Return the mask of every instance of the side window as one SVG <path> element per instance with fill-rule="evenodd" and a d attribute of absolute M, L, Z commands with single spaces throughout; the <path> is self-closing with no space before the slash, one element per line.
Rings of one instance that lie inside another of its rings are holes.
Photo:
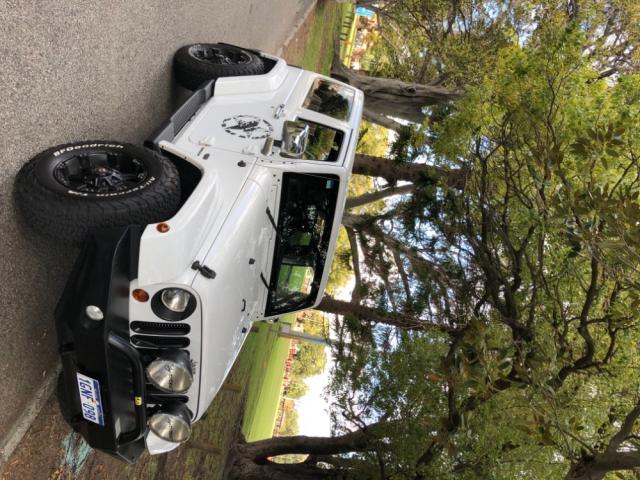
<path fill-rule="evenodd" d="M 304 108 L 324 114 L 339 120 L 347 120 L 353 103 L 354 91 L 345 86 L 322 79 L 317 79 L 313 84 L 310 91 L 307 96 L 303 105 Z"/>
<path fill-rule="evenodd" d="M 305 160 L 314 160 L 331 162 L 335 162 L 338 158 L 344 135 L 342 131 L 299 118 L 298 120 L 305 123 L 309 126 L 309 132 L 308 142 L 302 157 Z"/>
<path fill-rule="evenodd" d="M 334 175 L 324 175 L 293 173 L 284 173 L 277 228 L 278 234 L 270 281 L 266 315 L 269 316 L 307 308 L 313 304 L 317 297 L 325 265 L 339 190 L 339 178 Z"/>

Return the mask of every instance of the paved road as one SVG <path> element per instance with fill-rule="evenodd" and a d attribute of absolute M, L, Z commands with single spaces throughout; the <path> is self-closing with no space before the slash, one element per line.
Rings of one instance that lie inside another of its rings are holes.
<path fill-rule="evenodd" d="M 76 252 L 63 246 L 47 244 L 21 225 L 15 214 L 13 199 L 13 178 L 22 164 L 35 154 L 50 146 L 76 140 L 99 138 L 141 142 L 171 110 L 180 91 L 173 82 L 170 68 L 173 52 L 184 44 L 210 40 L 220 40 L 276 52 L 310 0 L 118 0 L 100 1 L 78 0 L 5 0 L 0 3 L 0 209 L 0 403 L 0 443 L 47 373 L 52 371 L 57 361 L 52 311 Z"/>

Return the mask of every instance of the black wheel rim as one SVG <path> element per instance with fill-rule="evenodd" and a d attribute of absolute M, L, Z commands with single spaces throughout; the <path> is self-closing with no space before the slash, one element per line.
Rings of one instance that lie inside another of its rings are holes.
<path fill-rule="evenodd" d="M 138 187 L 148 178 L 149 174 L 147 166 L 142 160 L 120 151 L 93 151 L 84 153 L 76 153 L 64 159 L 55 166 L 53 174 L 56 180 L 65 187 L 71 190 L 89 194 L 104 194 L 125 193 Z"/>
<path fill-rule="evenodd" d="M 201 61 L 218 65 L 240 65 L 249 63 L 251 59 L 248 53 L 238 49 L 227 48 L 219 46 L 207 45 L 195 45 L 189 48 L 189 54 L 193 57 Z"/>

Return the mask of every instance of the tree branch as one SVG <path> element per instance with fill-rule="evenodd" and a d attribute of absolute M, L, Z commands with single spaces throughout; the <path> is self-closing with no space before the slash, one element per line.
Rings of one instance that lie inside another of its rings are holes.
<path fill-rule="evenodd" d="M 412 184 L 408 184 L 401 186 L 393 186 L 372 192 L 366 193 L 356 197 L 352 197 L 348 198 L 345 205 L 345 209 L 349 209 L 358 207 L 384 199 L 392 196 L 405 194 L 413 192 L 416 187 Z"/>

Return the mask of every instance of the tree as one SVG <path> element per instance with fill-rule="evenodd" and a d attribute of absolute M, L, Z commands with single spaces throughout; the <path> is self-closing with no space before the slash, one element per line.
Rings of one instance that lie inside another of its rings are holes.
<path fill-rule="evenodd" d="M 633 2 L 617 1 L 612 2 L 596 0 L 586 3 L 571 1 L 566 4 L 542 3 L 531 5 L 525 2 L 461 0 L 430 1 L 424 0 L 408 0 L 400 2 L 365 2 L 367 8 L 373 9 L 379 17 L 382 41 L 375 56 L 386 60 L 378 63 L 376 70 L 367 75 L 345 67 L 338 57 L 334 58 L 332 74 L 364 91 L 366 98 L 364 114 L 366 119 L 396 130 L 402 126 L 394 118 L 420 124 L 425 118 L 424 107 L 449 103 L 457 98 L 470 86 L 477 85 L 485 73 L 495 67 L 500 49 L 516 41 L 525 43 L 540 23 L 562 17 L 560 28 L 581 24 L 584 33 L 583 51 L 593 62 L 602 78 L 634 70 L 640 64 L 636 46 L 640 35 L 637 21 L 640 16 L 637 6 Z"/>
<path fill-rule="evenodd" d="M 437 85 L 421 84 L 401 81 L 397 79 L 374 77 L 363 75 L 346 67 L 340 63 L 334 62 L 332 69 L 332 75 L 350 84 L 364 92 L 366 98 L 364 117 L 371 122 L 378 123 L 389 128 L 396 130 L 400 128 L 401 124 L 387 118 L 393 117 L 417 123 L 421 123 L 424 118 L 423 107 L 452 101 L 459 97 L 462 92 Z"/>
<path fill-rule="evenodd" d="M 388 59 L 387 67 L 380 68 L 370 76 L 345 67 L 336 55 L 332 68 L 332 75 L 361 89 L 365 94 L 364 118 L 394 130 L 401 128 L 402 124 L 393 119 L 400 119 L 419 124 L 425 119 L 424 107 L 451 102 L 460 96 L 467 84 L 474 82 L 478 73 L 489 67 L 493 53 L 507 42 L 509 29 L 523 11 L 506 12 L 507 3 L 497 2 L 489 10 L 483 2 L 467 1 L 431 2 L 410 0 L 401 2 L 384 2 L 382 7 L 368 4 L 367 8 L 372 8 L 379 17 L 383 41 L 376 56 Z"/>
<path fill-rule="evenodd" d="M 320 374 L 323 371 L 326 364 L 326 358 L 323 345 L 322 345 L 303 342 L 299 344 L 299 349 L 296 355 L 296 360 L 293 364 L 292 372 L 295 377 L 300 379 Z"/>
<path fill-rule="evenodd" d="M 567 480 L 602 480 L 608 472 L 620 470 L 631 470 L 640 468 L 640 453 L 638 449 L 637 438 L 633 435 L 635 423 L 640 415 L 640 405 L 636 405 L 627 415 L 617 431 L 609 441 L 603 451 L 595 451 L 591 449 L 576 463 L 572 465 L 567 475 Z M 630 441 L 625 449 L 623 444 Z"/>
<path fill-rule="evenodd" d="M 292 436 L 297 434 L 299 429 L 299 420 L 298 413 L 292 403 L 286 403 L 284 407 L 284 418 L 283 423 L 280 429 L 279 436 Z"/>
<path fill-rule="evenodd" d="M 308 387 L 303 378 L 298 378 L 294 376 L 291 381 L 289 388 L 286 392 L 286 396 L 292 398 L 297 399 L 301 398 L 306 395 L 308 391 Z"/>
<path fill-rule="evenodd" d="M 624 76 L 611 86 L 599 80 L 601 74 L 582 56 L 584 32 L 558 28 L 556 17 L 531 45 L 504 47 L 499 68 L 457 103 L 456 111 L 431 127 L 434 167 L 463 159 L 468 167 L 462 193 L 440 181 L 430 189 L 421 189 L 378 215 L 345 216 L 345 222 L 357 244 L 361 282 L 377 283 L 358 289 L 357 306 L 368 303 L 377 324 L 368 336 L 343 328 L 339 333 L 357 339 L 337 346 L 341 365 L 334 374 L 334 393 L 339 399 L 335 428 L 402 412 L 403 421 L 426 426 L 411 442 L 422 436 L 422 452 L 396 448 L 383 454 L 386 471 L 399 465 L 414 465 L 405 477 L 510 478 L 526 470 L 532 478 L 560 478 L 569 468 L 586 478 L 635 465 L 634 434 L 626 415 L 635 414 L 637 380 L 627 373 L 630 364 L 637 364 L 636 343 L 637 255 L 638 194 L 637 129 L 624 128 L 638 123 L 638 77 Z M 427 328 L 401 333 L 379 310 L 417 319 Z M 509 410 L 509 425 L 493 426 Z M 343 306 L 343 311 L 356 319 L 359 309 Z M 438 344 L 438 361 L 426 354 Z M 373 341 L 373 346 L 362 345 L 363 337 Z M 407 399 L 406 412 L 397 399 Z"/>

